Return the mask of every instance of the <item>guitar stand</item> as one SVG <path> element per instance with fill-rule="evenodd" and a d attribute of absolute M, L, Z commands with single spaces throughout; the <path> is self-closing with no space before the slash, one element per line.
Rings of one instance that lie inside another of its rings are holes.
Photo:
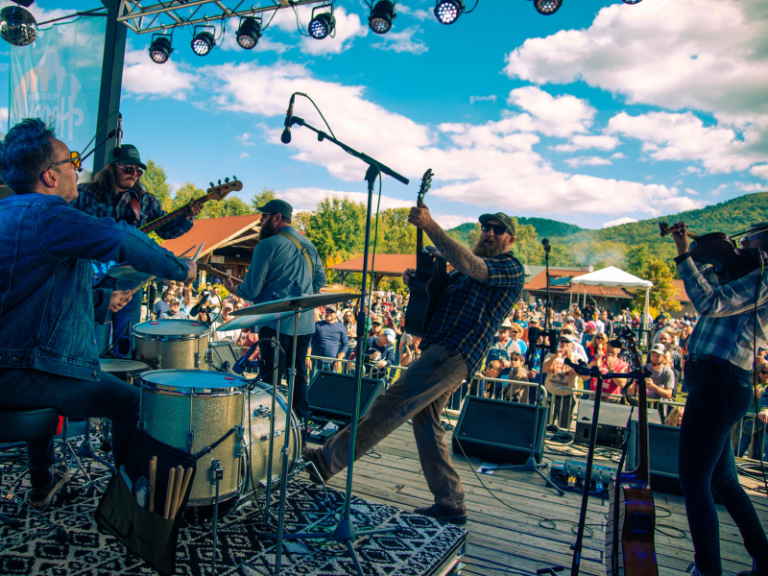
<path fill-rule="evenodd" d="M 372 535 L 395 532 L 400 528 L 388 528 L 357 530 L 351 517 L 351 499 L 356 437 L 359 415 L 359 408 L 362 377 L 362 354 L 364 339 L 359 337 L 355 362 L 357 382 L 353 399 L 353 412 L 351 420 L 344 509 L 340 520 L 334 532 L 283 534 L 283 517 L 285 502 L 285 488 L 281 492 L 280 518 L 278 524 L 275 575 L 281 574 L 281 566 L 282 540 L 334 540 L 346 546 L 348 554 L 352 559 L 358 576 L 365 576 L 353 546 L 356 539 Z M 363 153 L 358 152 L 330 135 L 308 124 L 299 116 L 292 116 L 291 123 L 301 125 L 317 133 L 319 141 L 327 140 L 335 144 L 351 155 L 360 159 L 368 165 L 366 176 L 368 198 L 360 302 L 360 311 L 358 315 L 358 334 L 365 334 L 366 318 L 366 287 L 368 275 L 368 268 L 373 188 L 376 180 L 382 172 L 407 185 L 409 180 Z M 288 411 L 287 422 L 290 423 L 290 412 L 293 375 L 291 375 L 289 386 Z M 283 459 L 283 470 L 286 470 L 287 462 Z M 254 567 L 241 562 L 241 566 Z M 287 451 L 287 438 L 284 451 Z"/>

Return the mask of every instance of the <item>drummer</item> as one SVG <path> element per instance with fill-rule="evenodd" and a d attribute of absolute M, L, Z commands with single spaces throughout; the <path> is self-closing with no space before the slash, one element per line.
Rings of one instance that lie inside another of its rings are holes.
<path fill-rule="evenodd" d="M 8 131 L 0 150 L 0 176 L 15 194 L 0 201 L 0 291 L 3 297 L 0 307 L 0 396 L 3 408 L 53 408 L 65 416 L 80 419 L 103 417 L 113 421 L 114 453 L 119 454 L 138 417 L 139 399 L 137 390 L 110 374 L 102 372 L 93 335 L 94 315 L 91 293 L 91 260 L 126 262 L 139 271 L 181 280 L 196 278 L 195 262 L 180 260 L 135 228 L 109 218 L 96 219 L 68 205 L 78 197 L 76 168 L 81 162 L 41 119 L 24 119 Z M 52 472 L 50 468 L 54 461 L 53 442 L 51 438 L 27 442 L 31 486 L 29 502 L 35 508 L 44 508 L 69 477 L 66 467 Z"/>
<path fill-rule="evenodd" d="M 283 200 L 275 199 L 256 209 L 261 212 L 260 242 L 256 245 L 249 270 L 242 284 L 236 288 L 229 276 L 225 280 L 225 288 L 241 297 L 256 304 L 287 298 L 292 295 L 292 288 L 304 295 L 317 293 L 327 283 L 327 277 L 317 251 L 313 244 L 292 226 L 292 206 Z M 312 310 L 301 315 L 298 328 L 295 361 L 294 409 L 298 417 L 306 422 L 309 417 L 307 389 L 308 372 L 305 364 L 310 341 L 315 328 Z M 277 322 L 263 324 L 259 330 L 259 344 L 262 361 L 261 380 L 272 385 L 274 356 L 270 339 L 275 339 Z M 278 369 L 278 383 L 285 372 L 285 358 L 292 358 L 294 322 L 282 321 L 280 339 L 280 363 Z"/>

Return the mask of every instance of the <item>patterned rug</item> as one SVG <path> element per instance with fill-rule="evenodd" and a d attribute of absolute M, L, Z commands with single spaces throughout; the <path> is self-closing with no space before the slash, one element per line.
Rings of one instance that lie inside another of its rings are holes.
<path fill-rule="evenodd" d="M 109 479 L 107 468 L 89 459 L 85 460 L 90 482 L 81 471 L 69 483 L 71 494 L 55 500 L 42 514 L 58 527 L 66 530 L 68 539 L 62 543 L 62 532 L 42 522 L 23 503 L 28 484 L 22 458 L 6 458 L 0 462 L 4 467 L 3 494 L 16 478 L 24 478 L 17 500 L 0 500 L 0 513 L 22 520 L 22 528 L 13 529 L 0 522 L 0 575 L 72 576 L 150 575 L 157 573 L 95 524 L 94 513 Z M 393 507 L 354 497 L 351 506 L 353 520 L 357 529 L 397 527 L 397 533 L 361 537 L 353 544 L 364 574 L 374 576 L 419 576 L 433 573 L 466 539 L 466 531 L 453 525 L 442 525 L 429 518 L 405 512 Z M 275 541 L 265 536 L 268 530 L 255 502 L 230 513 L 219 523 L 216 573 L 220 575 L 239 574 L 249 576 L 274 573 Z M 285 518 L 286 532 L 321 531 L 326 528 L 332 532 L 343 510 L 344 494 L 333 489 L 323 490 L 302 477 L 294 477 L 289 484 Z M 282 573 L 291 576 L 337 576 L 358 574 L 345 546 L 332 540 L 286 541 L 282 558 Z M 176 575 L 211 575 L 212 536 L 210 523 L 186 523 L 179 535 Z M 272 511 L 276 519 L 278 498 L 275 494 Z"/>

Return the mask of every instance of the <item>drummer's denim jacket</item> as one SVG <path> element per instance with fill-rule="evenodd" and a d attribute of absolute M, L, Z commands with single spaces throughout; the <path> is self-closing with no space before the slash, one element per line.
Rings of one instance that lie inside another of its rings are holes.
<path fill-rule="evenodd" d="M 91 380 L 100 379 L 100 368 L 94 336 L 94 312 L 91 291 L 92 266 L 90 260 L 124 262 L 143 272 L 150 273 L 162 278 L 184 280 L 188 274 L 187 267 L 170 252 L 162 248 L 143 233 L 122 222 L 117 223 L 111 218 L 97 219 L 73 208 L 61 197 L 30 193 L 8 197 L 0 202 L 0 368 L 31 368 L 69 377 Z M 110 299 L 106 298 L 99 306 L 108 308 Z"/>

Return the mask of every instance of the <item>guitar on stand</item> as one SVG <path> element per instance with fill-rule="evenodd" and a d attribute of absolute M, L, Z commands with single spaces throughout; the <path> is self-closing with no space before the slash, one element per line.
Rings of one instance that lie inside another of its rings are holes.
<path fill-rule="evenodd" d="M 408 285 L 410 296 L 405 318 L 405 331 L 412 336 L 422 337 L 435 312 L 440 296 L 447 286 L 449 281 L 446 261 L 443 257 L 425 249 L 423 240 L 424 234 L 421 229 L 417 229 L 416 266 L 416 272 L 411 277 Z M 432 184 L 433 171 L 429 169 L 423 174 L 417 199 L 418 206 L 423 206 L 423 199 Z"/>
<path fill-rule="evenodd" d="M 655 524 L 655 507 L 650 482 L 649 434 L 647 411 L 647 392 L 644 376 L 637 379 L 638 401 L 638 429 L 639 445 L 637 466 L 633 471 L 623 472 L 628 442 L 633 440 L 629 437 L 623 450 L 616 477 L 610 488 L 606 543 L 606 576 L 658 576 L 654 542 Z M 644 363 L 631 330 L 627 330 L 620 336 L 632 356 L 635 371 L 641 371 Z"/>

